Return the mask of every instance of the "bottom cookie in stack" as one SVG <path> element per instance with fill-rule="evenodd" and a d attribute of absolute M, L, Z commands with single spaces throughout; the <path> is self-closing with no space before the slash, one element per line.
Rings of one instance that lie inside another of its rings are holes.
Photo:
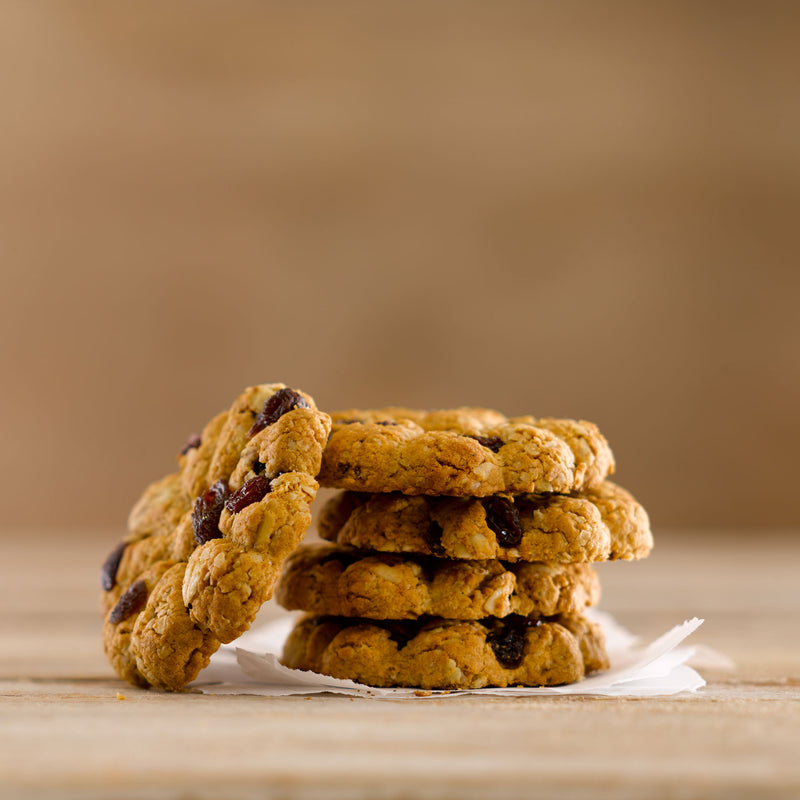
<path fill-rule="evenodd" d="M 364 552 L 327 545 L 302 547 L 290 560 L 276 594 L 283 607 L 313 612 L 297 625 L 286 644 L 283 664 L 375 686 L 407 686 L 428 689 L 457 689 L 517 685 L 552 685 L 576 681 L 588 672 L 608 666 L 601 631 L 579 615 L 581 610 L 599 599 L 599 581 L 590 564 L 504 564 L 495 560 L 460 561 L 422 556 Z"/>
<path fill-rule="evenodd" d="M 580 617 L 533 618 L 514 615 L 507 618 L 466 621 L 435 618 L 406 621 L 360 619 L 311 615 L 296 626 L 287 642 L 282 662 L 287 666 L 381 687 L 400 686 L 427 689 L 467 689 L 491 686 L 544 686 L 574 682 L 589 672 L 608 667 L 602 636 L 597 626 Z"/>

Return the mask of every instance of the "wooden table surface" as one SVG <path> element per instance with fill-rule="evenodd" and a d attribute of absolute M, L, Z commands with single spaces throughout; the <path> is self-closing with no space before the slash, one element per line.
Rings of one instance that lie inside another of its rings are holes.
<path fill-rule="evenodd" d="M 800 561 L 800 537 L 795 533 L 661 533 L 654 554 L 645 562 L 601 565 L 604 597 L 601 605 L 637 634 L 650 637 L 695 614 L 707 620 L 691 640 L 712 646 L 735 661 L 735 671 L 704 673 L 709 685 L 696 694 L 650 699 L 461 697 L 445 700 L 387 701 L 328 696 L 277 698 L 161 693 L 134 689 L 116 680 L 101 653 L 98 610 L 98 567 L 117 536 L 63 531 L 6 535 L 0 577 L 2 652 L 0 662 L 0 796 L 108 798 L 481 797 L 800 797 L 800 602 L 796 575 Z"/>

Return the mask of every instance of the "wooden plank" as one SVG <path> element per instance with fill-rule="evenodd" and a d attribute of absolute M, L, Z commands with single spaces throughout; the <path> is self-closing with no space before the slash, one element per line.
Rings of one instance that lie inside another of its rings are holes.
<path fill-rule="evenodd" d="M 774 796 L 800 789 L 796 760 L 800 692 L 797 687 L 768 688 L 741 695 L 737 687 L 714 687 L 709 695 L 655 700 L 460 698 L 409 703 L 327 697 L 281 699 L 159 694 L 126 689 L 120 701 L 114 682 L 0 685 L 3 698 L 1 768 L 5 786 L 45 794 L 68 790 L 119 797 L 185 792 L 193 796 L 296 797 L 335 789 L 370 794 L 442 796 L 455 791 L 461 796 L 545 796 L 555 790 L 573 796 L 748 795 Z"/>

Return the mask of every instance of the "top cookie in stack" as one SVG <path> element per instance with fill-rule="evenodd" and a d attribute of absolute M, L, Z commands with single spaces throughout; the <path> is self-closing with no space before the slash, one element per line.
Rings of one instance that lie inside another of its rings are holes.
<path fill-rule="evenodd" d="M 427 412 L 398 408 L 370 411 L 350 410 L 333 415 L 334 426 L 324 454 L 320 482 L 322 486 L 365 492 L 399 492 L 410 494 L 483 497 L 503 493 L 572 493 L 596 487 L 614 471 L 614 458 L 608 443 L 593 423 L 572 420 L 526 417 L 509 418 L 488 409 L 472 408 Z"/>
<path fill-rule="evenodd" d="M 526 417 L 508 418 L 492 410 L 469 408 L 431 412 L 389 408 L 333 414 L 334 426 L 323 456 L 320 485 L 346 490 L 328 502 L 320 518 L 320 534 L 337 545 L 301 549 L 289 561 L 276 595 L 285 606 L 312 612 L 295 628 L 284 651 L 284 664 L 375 685 L 448 688 L 569 683 L 607 664 L 601 631 L 579 614 L 599 598 L 599 583 L 590 562 L 645 557 L 653 544 L 645 511 L 627 492 L 606 480 L 615 468 L 612 451 L 594 424 L 581 421 Z"/>

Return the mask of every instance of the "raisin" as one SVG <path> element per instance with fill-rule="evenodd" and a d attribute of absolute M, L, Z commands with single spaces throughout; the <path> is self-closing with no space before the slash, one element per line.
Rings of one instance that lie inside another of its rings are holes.
<path fill-rule="evenodd" d="M 521 514 L 531 515 L 536 511 L 540 509 L 545 508 L 550 504 L 551 500 L 550 496 L 546 495 L 527 495 L 516 498 L 515 504 Z"/>
<path fill-rule="evenodd" d="M 192 433 L 189 437 L 184 447 L 180 452 L 181 455 L 185 455 L 192 449 L 198 448 L 201 444 L 201 436 L 196 433 Z"/>
<path fill-rule="evenodd" d="M 221 538 L 222 534 L 219 528 L 219 520 L 228 495 L 227 485 L 221 480 L 215 483 L 196 500 L 192 513 L 192 522 L 195 539 L 199 544 L 203 544 L 213 539 Z"/>
<path fill-rule="evenodd" d="M 116 584 L 116 576 L 122 557 L 127 546 L 127 542 L 120 542 L 111 552 L 103 564 L 101 570 L 101 582 L 102 588 L 106 591 L 113 589 Z"/>
<path fill-rule="evenodd" d="M 225 508 L 232 513 L 237 513 L 254 503 L 263 499 L 271 490 L 270 479 L 263 475 L 257 475 L 250 479 L 239 489 L 230 496 L 225 502 Z"/>
<path fill-rule="evenodd" d="M 145 605 L 147 600 L 148 592 L 147 586 L 143 580 L 139 579 L 129 586 L 129 587 L 121 596 L 109 616 L 109 622 L 113 624 L 117 624 L 123 621 L 135 613 L 139 612 Z"/>
<path fill-rule="evenodd" d="M 380 420 L 375 422 L 375 424 L 388 427 L 391 426 L 397 426 L 399 423 L 395 421 L 387 420 Z"/>
<path fill-rule="evenodd" d="M 445 553 L 445 549 L 442 544 L 443 529 L 436 521 L 432 520 L 428 528 L 424 534 L 424 539 L 432 554 L 442 557 Z"/>
<path fill-rule="evenodd" d="M 262 410 L 257 416 L 248 433 L 248 437 L 251 437 L 276 421 L 286 413 L 296 408 L 309 408 L 308 402 L 296 391 L 285 387 L 272 395 L 266 401 Z"/>
<path fill-rule="evenodd" d="M 477 441 L 478 443 L 496 453 L 503 447 L 505 443 L 500 437 L 494 436 L 488 437 L 475 435 L 468 437 Z"/>
<path fill-rule="evenodd" d="M 482 500 L 488 527 L 495 533 L 498 544 L 502 547 L 515 547 L 520 543 L 523 531 L 518 511 L 513 501 L 504 497 L 494 496 Z"/>
<path fill-rule="evenodd" d="M 494 620 L 483 623 L 492 628 L 486 639 L 487 643 L 491 646 L 499 663 L 509 670 L 518 667 L 522 661 L 524 654 L 526 632 L 528 628 L 540 625 L 540 620 L 516 615 L 511 615 L 501 620 Z"/>

